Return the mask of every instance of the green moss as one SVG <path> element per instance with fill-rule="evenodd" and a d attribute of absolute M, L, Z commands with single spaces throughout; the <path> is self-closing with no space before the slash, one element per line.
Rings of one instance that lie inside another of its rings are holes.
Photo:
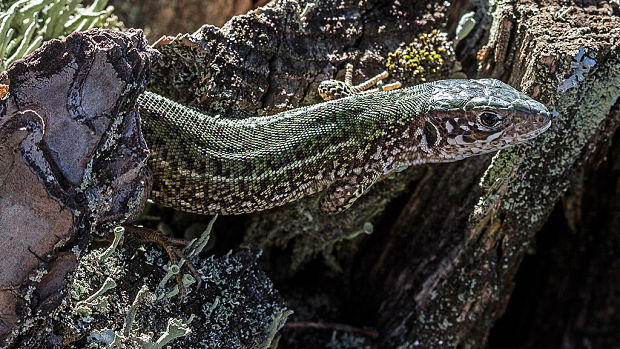
<path fill-rule="evenodd" d="M 433 29 L 430 33 L 421 34 L 405 47 L 388 54 L 386 68 L 392 78 L 400 81 L 406 84 L 414 85 L 428 81 L 432 81 L 449 75 L 455 60 L 452 42 L 448 41 L 446 34 Z"/>

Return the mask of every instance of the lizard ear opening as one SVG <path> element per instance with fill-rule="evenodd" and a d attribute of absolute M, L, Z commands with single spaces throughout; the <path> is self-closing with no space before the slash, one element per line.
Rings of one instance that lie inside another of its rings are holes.
<path fill-rule="evenodd" d="M 440 138 L 440 136 L 437 129 L 431 122 L 427 121 L 425 121 L 424 127 L 423 131 L 429 148 L 435 146 Z"/>

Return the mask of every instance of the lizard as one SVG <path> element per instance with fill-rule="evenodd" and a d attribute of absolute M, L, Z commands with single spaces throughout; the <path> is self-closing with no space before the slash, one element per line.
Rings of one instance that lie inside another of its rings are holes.
<path fill-rule="evenodd" d="M 144 138 L 150 150 L 149 158 L 151 197 L 155 203 L 185 211 L 202 214 L 241 214 L 274 208 L 318 192 L 324 192 L 319 205 L 324 214 L 333 215 L 347 209 L 377 181 L 408 166 L 427 163 L 454 161 L 508 147 L 536 137 L 550 126 L 550 116 L 545 106 L 501 81 L 492 79 L 468 80 L 442 80 L 399 89 L 397 83 L 366 91 L 385 77 L 383 73 L 357 86 L 352 86 L 352 66 L 347 66 L 345 81 L 328 80 L 319 86 L 319 93 L 328 101 L 271 115 L 235 120 L 211 116 L 148 91 L 139 95 L 137 101 Z M 167 241 L 150 230 L 123 225 L 141 240 L 156 242 L 164 246 L 171 260 L 186 259 Z M 0 85 L 0 99 L 7 96 L 6 85 Z"/>
<path fill-rule="evenodd" d="M 243 214 L 280 206 L 318 192 L 325 192 L 319 205 L 326 215 L 336 214 L 348 208 L 376 182 L 393 172 L 417 164 L 454 161 L 508 147 L 536 137 L 550 126 L 550 116 L 545 106 L 506 84 L 494 79 L 466 80 L 442 80 L 400 89 L 394 84 L 369 91 L 365 91 L 387 75 L 383 73 L 367 82 L 352 87 L 351 68 L 347 67 L 345 83 L 330 81 L 319 88 L 319 92 L 330 99 L 322 103 L 269 115 L 236 120 L 214 117 L 151 92 L 140 93 L 137 102 L 144 138 L 151 152 L 148 162 L 151 174 L 151 197 L 154 202 L 186 211 L 203 214 Z M 122 224 L 140 239 L 161 244 L 173 262 L 186 258 L 170 245 L 170 241 L 145 228 L 136 228 Z M 1 85 L 0 98 L 7 97 L 7 85 Z M 185 292 L 177 274 L 177 281 L 182 299 Z M 190 264 L 186 263 L 199 283 L 200 278 Z M 0 291 L 11 291 L 14 287 L 0 287 Z M 331 99 L 333 94 L 346 96 L 339 99 Z M 33 120 L 33 127 L 43 123 Z"/>
<path fill-rule="evenodd" d="M 156 203 L 184 211 L 202 214 L 244 214 L 280 206 L 319 192 L 324 192 L 319 203 L 322 212 L 328 215 L 336 214 L 348 208 L 375 183 L 393 172 L 414 165 L 455 161 L 513 146 L 538 136 L 551 125 L 550 114 L 545 106 L 507 84 L 495 79 L 463 79 L 441 80 L 399 89 L 391 87 L 368 93 L 362 92 L 376 81 L 351 89 L 351 79 L 348 67 L 345 84 L 323 86 L 319 91 L 337 90 L 348 96 L 265 116 L 255 116 L 237 120 L 211 116 L 146 90 L 137 100 L 144 137 L 151 153 L 148 163 L 152 173 L 151 199 Z"/>

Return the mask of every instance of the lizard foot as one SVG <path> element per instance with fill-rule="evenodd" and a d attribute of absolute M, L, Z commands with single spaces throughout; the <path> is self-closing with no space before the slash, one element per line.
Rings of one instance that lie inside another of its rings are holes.
<path fill-rule="evenodd" d="M 377 171 L 368 171 L 368 172 L 357 177 L 346 178 L 337 182 L 329 189 L 326 192 L 320 201 L 319 205 L 322 212 L 327 215 L 335 215 L 351 207 L 356 200 L 368 191 L 381 175 L 381 173 Z"/>
<path fill-rule="evenodd" d="M 396 82 L 385 85 L 382 84 L 382 80 L 388 77 L 388 72 L 385 71 L 357 85 L 352 84 L 353 64 L 346 64 L 345 81 L 332 80 L 328 80 L 321 82 L 318 88 L 318 92 L 325 101 L 337 99 L 353 95 L 361 95 L 373 93 L 381 91 L 388 91 L 399 88 L 403 85 L 399 82 Z M 370 87 L 377 85 L 377 88 L 370 89 Z"/>

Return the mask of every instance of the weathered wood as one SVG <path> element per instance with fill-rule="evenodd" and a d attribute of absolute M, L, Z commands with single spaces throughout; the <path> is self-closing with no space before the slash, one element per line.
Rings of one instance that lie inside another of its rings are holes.
<path fill-rule="evenodd" d="M 459 43 L 457 53 L 469 77 L 497 77 L 541 100 L 556 111 L 552 129 L 536 141 L 498 154 L 489 167 L 490 156 L 455 163 L 415 169 L 410 179 L 384 184 L 410 183 L 410 200 L 402 200 L 380 216 L 365 210 L 363 203 L 332 222 L 312 212 L 312 201 L 300 207 L 272 211 L 253 219 L 249 241 L 259 240 L 267 248 L 271 271 L 282 271 L 282 263 L 291 263 L 294 268 L 305 264 L 309 256 L 321 254 L 333 270 L 345 266 L 343 278 L 321 277 L 322 286 L 301 284 L 307 297 L 331 282 L 326 302 L 340 297 L 349 311 L 336 317 L 323 313 L 330 321 L 353 321 L 357 325 L 376 325 L 379 331 L 379 347 L 482 347 L 487 341 L 490 329 L 504 311 L 514 285 L 514 276 L 526 251 L 531 250 L 534 237 L 574 177 L 595 149 L 604 149 L 619 122 L 609 111 L 618 98 L 618 20 L 613 2 L 602 2 L 596 8 L 585 3 L 563 6 L 563 2 L 499 1 L 491 8 L 485 0 L 473 6 L 459 1 L 448 10 L 433 2 L 421 7 L 419 2 L 384 2 L 327 6 L 305 18 L 303 30 L 282 18 L 294 19 L 291 8 L 279 4 L 247 17 L 233 19 L 222 30 L 207 26 L 197 33 L 200 39 L 179 38 L 160 47 L 167 61 L 156 70 L 156 87 L 167 94 L 196 105 L 234 116 L 233 100 L 248 109 L 262 108 L 271 112 L 315 98 L 312 92 L 317 82 L 332 75 L 334 61 L 325 57 L 337 57 L 335 66 L 341 68 L 345 61 L 362 61 L 362 71 L 371 76 L 387 51 L 412 38 L 406 31 L 424 32 L 437 27 L 455 28 L 457 19 L 464 11 L 475 10 L 478 23 L 473 32 Z M 375 232 L 359 247 L 359 236 L 349 243 L 338 230 L 354 234 L 368 220 L 376 224 Z M 393 192 L 384 191 L 381 183 L 364 199 L 377 206 L 373 198 L 394 198 Z M 260 46 L 255 48 L 240 39 L 257 32 L 264 33 Z M 338 20 L 332 31 L 321 31 L 330 21 L 321 17 L 328 13 Z M 286 341 L 294 332 L 287 331 L 282 341 L 294 347 L 300 340 Z M 321 335 L 311 331 L 314 342 L 321 343 Z M 181 53 L 198 56 L 199 65 Z M 314 48 L 303 52 L 302 42 Z M 363 23 L 363 32 L 355 31 Z M 215 64 L 220 70 L 209 70 Z"/>
<path fill-rule="evenodd" d="M 514 277 L 525 254 L 559 198 L 568 187 L 575 173 L 580 171 L 599 147 L 606 147 L 618 126 L 618 115 L 610 112 L 620 96 L 620 56 L 618 52 L 618 17 L 611 16 L 612 8 L 610 3 L 598 7 L 580 6 L 562 7 L 562 2 L 547 2 L 544 6 L 530 1 L 500 1 L 492 8 L 486 8 L 486 15 L 492 15 L 490 38 L 469 45 L 473 48 L 487 41 L 477 54 L 479 76 L 493 76 L 507 81 L 546 103 L 556 114 L 551 129 L 534 141 L 496 154 L 489 168 L 484 160 L 473 159 L 457 164 L 434 167 L 417 187 L 396 221 L 384 233 L 373 236 L 358 257 L 362 266 L 356 286 L 361 289 L 368 288 L 367 296 L 376 304 L 377 323 L 384 346 L 415 345 L 426 348 L 459 347 L 479 348 L 485 345 L 491 327 L 503 313 L 514 286 Z M 473 38 L 482 38 L 485 34 L 474 33 Z M 483 171 L 480 188 L 476 188 Z"/>
<path fill-rule="evenodd" d="M 557 112 L 552 128 L 537 140 L 495 155 L 469 159 L 463 162 L 415 168 L 398 179 L 383 181 L 350 212 L 328 219 L 312 211 L 313 200 L 251 217 L 248 240 L 258 240 L 266 250 L 265 266 L 286 290 L 293 309 L 298 310 L 297 321 L 328 321 L 375 327 L 380 335 L 376 342 L 333 336 L 327 332 L 285 332 L 280 344 L 289 347 L 323 347 L 329 342 L 367 344 L 378 347 L 477 348 L 486 345 L 491 327 L 503 313 L 510 298 L 518 268 L 535 237 L 564 191 L 597 159 L 601 159 L 619 123 L 617 108 L 620 80 L 617 7 L 610 1 L 591 6 L 584 2 L 563 8 L 564 2 L 496 1 L 491 9 L 485 0 L 473 6 L 462 1 L 448 9 L 442 1 L 376 1 L 318 2 L 314 4 L 279 1 L 245 16 L 235 17 L 222 28 L 206 26 L 193 35 L 160 42 L 162 56 L 156 69 L 153 88 L 182 102 L 233 117 L 238 110 L 272 112 L 316 101 L 315 88 L 319 81 L 333 77 L 348 62 L 360 62 L 357 72 L 370 76 L 382 70 L 386 54 L 419 34 L 438 28 L 453 28 L 463 9 L 475 10 L 478 23 L 473 32 L 458 44 L 457 53 L 469 77 L 493 76 L 501 79 L 539 99 Z M 231 233 L 242 232 L 241 217 L 223 219 L 233 225 L 229 229 L 217 226 L 220 249 L 237 246 L 239 239 L 226 242 Z M 174 213 L 169 222 L 179 228 L 206 219 Z M 306 263 L 315 255 L 322 255 L 330 268 Z M 376 226 L 371 237 L 363 238 L 368 221 Z M 575 220 L 571 224 L 578 227 L 593 220 Z M 132 282 L 120 285 L 118 293 L 131 288 Z M 610 233 L 617 225 L 615 218 L 609 218 Z M 613 257 L 598 260 L 604 269 Z M 302 268 L 293 279 L 290 266 Z M 574 327 L 567 321 L 566 328 L 584 329 L 578 322 Z M 609 328 L 613 328 L 614 316 L 607 316 Z M 590 231 L 581 226 L 583 237 Z M 588 255 L 579 260 L 586 265 Z M 599 343 L 609 338 L 601 335 Z"/>
<path fill-rule="evenodd" d="M 155 346 L 180 337 L 179 345 L 201 343 L 205 347 L 222 347 L 221 343 L 234 343 L 239 347 L 268 347 L 290 312 L 266 275 L 257 269 L 256 262 L 260 252 L 256 247 L 215 258 L 194 258 L 195 276 L 202 275 L 202 287 L 184 270 L 176 255 L 162 256 L 160 250 L 143 247 L 129 236 L 124 245 L 106 253 L 89 243 L 92 237 L 104 235 L 111 228 L 125 221 L 131 222 L 148 194 L 149 184 L 145 178 L 147 151 L 141 132 L 135 102 L 149 75 L 150 62 L 159 55 L 147 45 L 142 30 L 131 30 L 125 33 L 93 29 L 83 33 L 74 33 L 62 41 L 52 41 L 10 66 L 0 79 L 9 89 L 8 96 L 0 101 L 0 204 L 0 343 L 0 348 L 57 347 L 99 345 Z M 191 302 L 181 303 L 180 289 L 173 291 L 175 278 L 169 270 L 176 270 L 179 282 L 193 283 Z"/>
<path fill-rule="evenodd" d="M 614 137 L 607 140 L 609 148 L 599 139 L 597 150 L 584 165 L 582 170 L 574 176 L 570 187 L 537 236 L 533 248 L 536 253 L 525 257 L 515 278 L 515 288 L 504 316 L 494 325 L 489 341 L 491 348 L 538 348 L 563 346 L 569 348 L 618 348 L 620 344 L 620 267 L 618 260 L 620 252 L 620 133 L 616 132 Z M 617 103 L 610 115 L 609 121 L 620 119 L 620 107 Z"/>
<path fill-rule="evenodd" d="M 79 248 L 85 248 L 91 233 L 97 233 L 102 223 L 125 216 L 147 186 L 141 178 L 148 153 L 141 135 L 133 106 L 148 73 L 149 60 L 156 57 L 156 52 L 147 47 L 142 32 L 133 30 L 121 35 L 103 31 L 93 31 L 89 36 L 77 34 L 62 42 L 56 40 L 48 42 L 28 56 L 13 63 L 0 76 L 0 81 L 9 86 L 9 93 L 0 103 L 0 257 L 0 286 L 16 286 L 0 292 L 0 347 L 6 337 L 15 337 L 18 332 L 10 333 L 41 307 L 49 309 L 59 306 L 68 292 L 65 277 L 76 269 Z"/>

